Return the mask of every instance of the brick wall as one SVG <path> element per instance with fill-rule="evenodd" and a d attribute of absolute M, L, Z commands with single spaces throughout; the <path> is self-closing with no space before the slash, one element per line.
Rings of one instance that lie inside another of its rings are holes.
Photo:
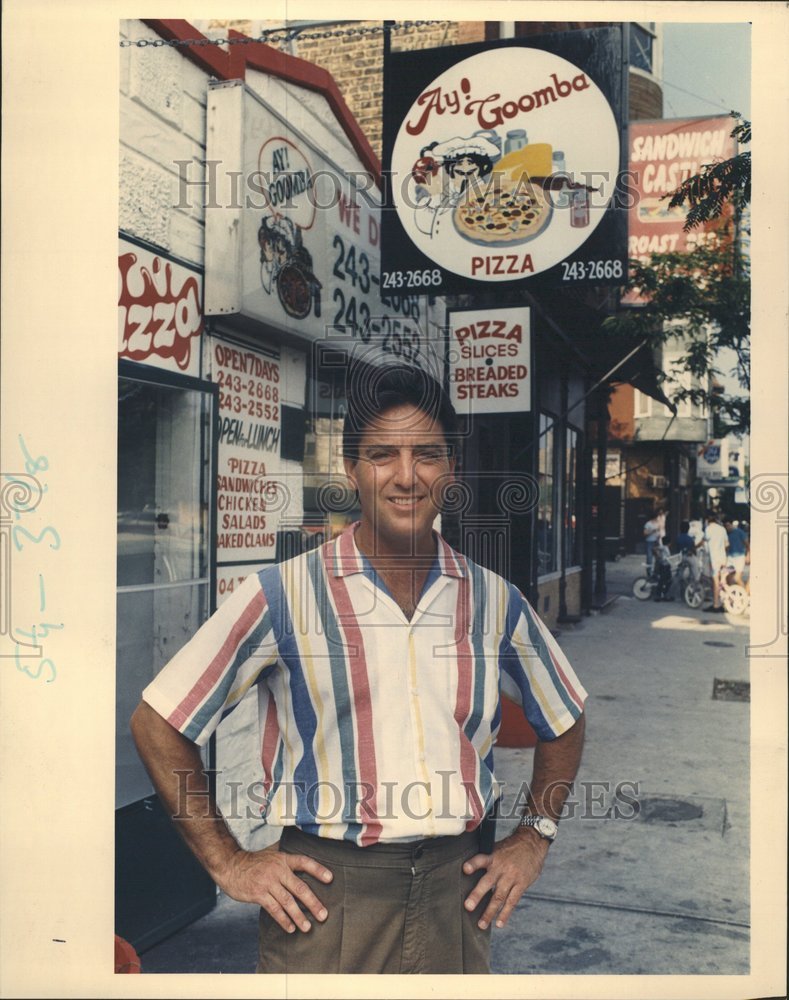
<path fill-rule="evenodd" d="M 634 409 L 634 397 L 635 391 L 632 385 L 626 384 L 619 384 L 614 389 L 608 407 L 610 416 L 609 433 L 609 440 L 632 441 L 635 432 Z"/>
<path fill-rule="evenodd" d="M 379 157 L 381 156 L 382 110 L 382 37 L 377 34 L 372 36 L 362 35 L 325 39 L 297 38 L 288 49 L 292 54 L 321 66 L 331 73 L 351 111 Z M 468 22 L 444 21 L 395 31 L 392 35 L 392 52 L 466 44 L 485 40 L 485 21 Z M 630 73 L 630 120 L 662 117 L 662 91 L 654 81 L 635 73 Z M 516 22 L 516 36 L 521 37 L 549 32 L 557 32 L 604 26 L 605 22 Z M 210 21 L 210 31 L 220 31 L 232 28 L 246 34 L 256 33 L 250 20 Z M 336 26 L 342 30 L 352 27 L 379 27 L 380 21 L 360 21 Z M 304 31 L 304 35 L 331 29 L 331 24 Z"/>

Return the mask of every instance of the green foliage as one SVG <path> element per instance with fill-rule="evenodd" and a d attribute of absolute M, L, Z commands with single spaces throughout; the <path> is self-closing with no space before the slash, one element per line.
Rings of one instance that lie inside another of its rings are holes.
<path fill-rule="evenodd" d="M 630 280 L 626 288 L 637 291 L 648 300 L 644 305 L 623 310 L 605 320 L 604 327 L 614 333 L 647 339 L 654 349 L 677 337 L 681 338 L 684 352 L 664 377 L 664 390 L 675 403 L 687 399 L 709 407 L 715 421 L 716 433 L 722 435 L 729 431 L 747 433 L 750 425 L 750 277 L 748 260 L 740 254 L 738 245 L 726 231 L 719 234 L 705 234 L 705 240 L 690 251 L 665 254 L 653 254 L 647 263 L 637 259 L 630 260 Z M 723 372 L 719 367 L 722 349 L 733 351 L 734 367 L 726 373 L 736 378 L 743 393 L 731 396 L 724 395 L 716 383 Z M 677 384 L 684 371 L 694 376 L 690 387 L 681 388 Z"/>
<path fill-rule="evenodd" d="M 689 208 L 683 229 L 687 232 L 701 224 L 719 218 L 726 203 L 731 199 L 737 211 L 751 200 L 751 152 L 742 152 L 725 161 L 703 165 L 699 173 L 685 180 L 670 198 L 669 207 L 682 207 L 687 202 Z M 730 135 L 740 144 L 748 144 L 751 139 L 751 123 L 743 118 L 738 112 L 731 111 L 729 115 L 737 121 Z"/>

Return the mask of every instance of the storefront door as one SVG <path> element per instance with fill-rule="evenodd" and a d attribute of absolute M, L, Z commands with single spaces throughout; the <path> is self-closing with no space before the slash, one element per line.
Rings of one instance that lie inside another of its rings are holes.
<path fill-rule="evenodd" d="M 160 807 L 132 741 L 128 722 L 143 690 L 167 661 L 191 638 L 210 613 L 210 498 L 212 393 L 171 379 L 165 381 L 123 376 L 119 382 L 118 465 L 116 755 L 116 931 L 142 949 L 213 905 L 215 891 L 212 883 L 184 847 Z"/>

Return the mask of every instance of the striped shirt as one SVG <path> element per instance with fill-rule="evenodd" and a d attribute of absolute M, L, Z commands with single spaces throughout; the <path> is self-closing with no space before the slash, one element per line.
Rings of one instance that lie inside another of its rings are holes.
<path fill-rule="evenodd" d="M 262 792 L 255 797 L 267 822 L 278 826 L 294 824 L 310 833 L 363 845 L 460 833 L 476 827 L 500 791 L 494 779 L 493 746 L 500 723 L 502 693 L 519 703 L 540 740 L 551 740 L 571 727 L 582 711 L 586 693 L 555 640 L 516 587 L 454 551 L 438 534 L 436 557 L 409 622 L 370 563 L 354 543 L 355 524 L 322 547 L 249 576 L 142 693 L 145 701 L 186 737 L 200 746 L 252 688 L 257 689 Z"/>

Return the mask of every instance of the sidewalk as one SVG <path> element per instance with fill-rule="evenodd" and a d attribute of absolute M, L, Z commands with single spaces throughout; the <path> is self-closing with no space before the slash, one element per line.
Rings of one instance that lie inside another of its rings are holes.
<path fill-rule="evenodd" d="M 620 595 L 606 613 L 594 615 L 561 631 L 561 644 L 589 692 L 586 750 L 569 808 L 540 880 L 523 898 L 505 929 L 493 932 L 492 965 L 495 974 L 742 974 L 748 971 L 749 937 L 748 867 L 749 703 L 713 697 L 716 681 L 747 682 L 748 620 L 690 610 L 682 603 L 639 602 L 630 596 L 631 581 L 643 571 L 640 556 L 606 564 L 610 594 Z M 141 956 L 143 973 L 184 972 L 253 973 L 257 946 L 257 909 L 221 896 L 215 911 Z M 497 777 L 505 784 L 503 811 L 506 816 L 519 787 L 531 774 L 532 750 L 499 749 L 496 754 Z M 742 685 L 716 686 L 729 698 L 741 693 Z M 499 836 L 506 835 L 513 819 L 500 821 Z"/>

